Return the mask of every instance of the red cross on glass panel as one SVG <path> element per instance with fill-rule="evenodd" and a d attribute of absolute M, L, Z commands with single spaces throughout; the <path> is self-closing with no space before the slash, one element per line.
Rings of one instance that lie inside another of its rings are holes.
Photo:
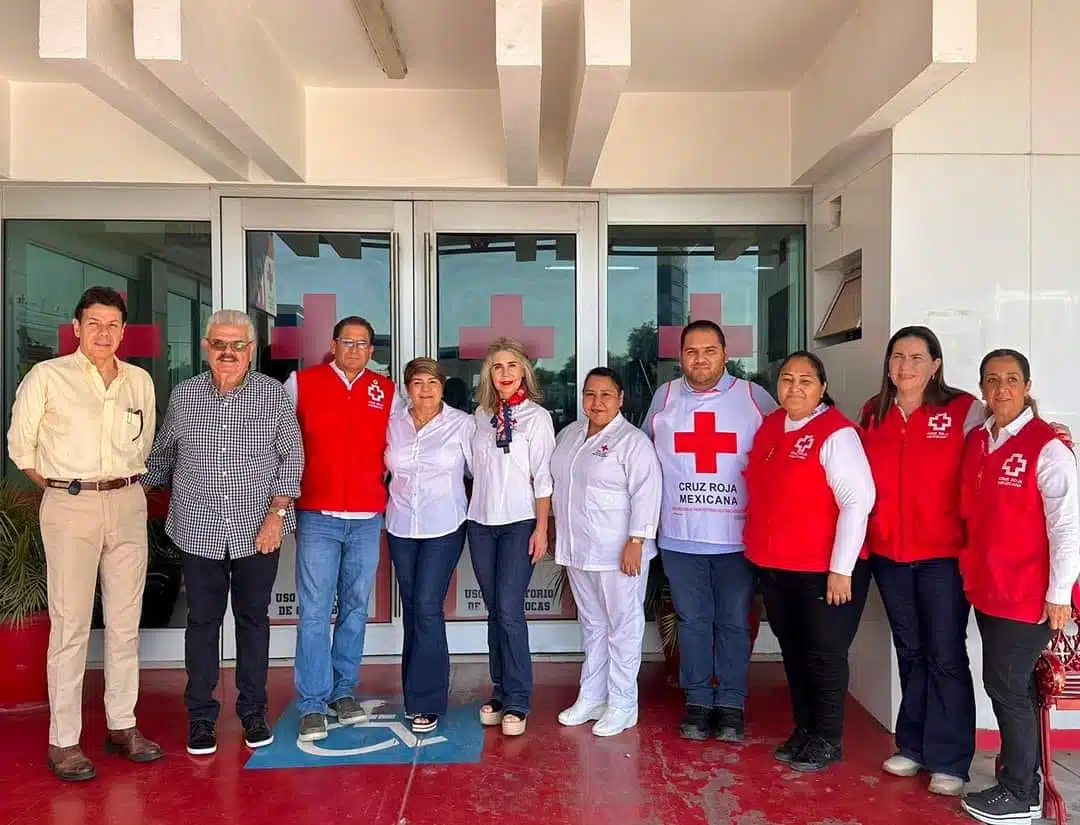
<path fill-rule="evenodd" d="M 732 358 L 751 357 L 754 351 L 754 340 L 753 327 L 748 325 L 725 325 L 722 320 L 722 295 L 718 293 L 697 293 L 690 296 L 690 321 L 703 320 L 711 320 L 721 325 L 725 335 L 727 355 Z M 660 326 L 659 333 L 659 358 L 678 358 L 680 354 L 680 338 L 683 326 Z"/>
<path fill-rule="evenodd" d="M 715 412 L 694 412 L 694 427 L 692 431 L 674 433 L 674 452 L 679 453 L 689 453 L 695 456 L 695 472 L 714 474 L 718 471 L 718 454 L 734 454 L 737 450 L 737 438 L 735 433 L 716 431 Z"/>
<path fill-rule="evenodd" d="M 481 359 L 486 357 L 488 347 L 496 337 L 511 337 L 523 344 L 529 357 L 535 359 L 554 357 L 554 326 L 539 326 L 529 327 L 524 324 L 523 295 L 492 295 L 490 302 L 490 325 L 486 327 L 462 327 L 459 331 L 458 347 L 460 359 Z"/>
<path fill-rule="evenodd" d="M 271 358 L 275 360 L 301 360 L 306 367 L 322 363 L 329 350 L 329 343 L 337 320 L 336 295 L 324 293 L 305 293 L 302 298 L 303 314 L 302 326 L 274 326 L 271 336 Z"/>
<path fill-rule="evenodd" d="M 130 324 L 125 327 L 124 337 L 117 351 L 117 357 L 121 360 L 127 360 L 131 358 L 158 358 L 161 354 L 161 337 L 158 324 Z M 78 348 L 78 340 L 70 323 L 58 327 L 58 342 L 59 356 L 74 353 Z M 121 294 L 126 304 L 127 296 L 125 291 Z"/>

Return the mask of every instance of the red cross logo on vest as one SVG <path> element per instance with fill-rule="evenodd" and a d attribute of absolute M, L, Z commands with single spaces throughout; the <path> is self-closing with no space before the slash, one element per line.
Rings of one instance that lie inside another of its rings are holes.
<path fill-rule="evenodd" d="M 715 412 L 699 412 L 693 414 L 694 427 L 692 431 L 674 433 L 674 452 L 679 453 L 693 453 L 695 460 L 695 472 L 713 474 L 718 473 L 718 454 L 733 454 L 737 452 L 737 441 L 736 434 L 731 432 L 716 432 Z"/>
<path fill-rule="evenodd" d="M 951 427 L 952 423 L 951 416 L 946 412 L 941 412 L 930 417 L 928 421 L 928 427 L 932 430 L 938 433 L 944 433 Z"/>
<path fill-rule="evenodd" d="M 804 459 L 808 456 L 810 450 L 813 446 L 814 442 L 814 436 L 809 434 L 801 437 L 795 442 L 794 447 L 789 457 Z"/>
<path fill-rule="evenodd" d="M 1016 479 L 1026 471 L 1028 462 L 1026 458 L 1020 453 L 1014 453 L 1003 463 L 1002 469 L 1007 476 Z"/>

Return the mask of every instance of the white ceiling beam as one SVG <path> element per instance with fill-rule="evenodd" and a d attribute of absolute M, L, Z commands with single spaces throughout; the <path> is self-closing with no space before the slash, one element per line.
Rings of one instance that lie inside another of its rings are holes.
<path fill-rule="evenodd" d="M 276 181 L 302 182 L 306 175 L 306 91 L 254 16 L 247 3 L 234 0 L 134 0 L 134 50 L 136 59 L 195 111 L 201 115 Z"/>
<path fill-rule="evenodd" d="M 542 0 L 496 0 L 496 59 L 508 186 L 535 186 L 538 182 L 540 131 L 542 59 Z"/>
<path fill-rule="evenodd" d="M 131 3 L 118 0 L 40 0 L 39 29 L 39 58 L 63 66 L 69 78 L 78 83 L 194 163 L 218 180 L 247 180 L 250 167 L 247 157 L 136 61 L 132 48 L 133 27 Z"/>
<path fill-rule="evenodd" d="M 9 178 L 13 176 L 12 169 L 12 160 L 11 156 L 13 128 L 11 114 L 11 83 L 7 80 L 0 77 L 0 178 Z"/>
<path fill-rule="evenodd" d="M 404 79 L 407 73 L 407 66 L 405 58 L 382 0 L 352 0 L 357 12 L 371 48 L 383 72 L 389 79 L 398 80 Z"/>
<path fill-rule="evenodd" d="M 575 94 L 571 102 L 564 183 L 569 186 L 587 186 L 591 184 L 622 93 L 628 80 L 631 64 L 631 19 L 630 0 L 583 0 Z"/>

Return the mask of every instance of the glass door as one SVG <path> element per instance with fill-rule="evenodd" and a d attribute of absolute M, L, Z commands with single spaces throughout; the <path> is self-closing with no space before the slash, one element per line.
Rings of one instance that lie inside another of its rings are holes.
<path fill-rule="evenodd" d="M 499 335 L 521 340 L 534 363 L 556 431 L 578 418 L 581 382 L 590 368 L 604 363 L 596 331 L 600 321 L 598 301 L 598 210 L 596 204 L 435 202 L 416 205 L 416 260 L 422 264 L 423 285 L 417 290 L 417 307 L 425 319 L 423 348 L 440 362 L 447 375 L 446 402 L 472 412 L 480 369 L 488 344 Z M 572 596 L 563 571 L 550 556 L 536 566 L 526 599 L 532 652 L 581 651 L 581 637 Z M 452 582 L 445 607 L 451 653 L 482 653 L 487 652 L 486 613 L 466 546 Z"/>
<path fill-rule="evenodd" d="M 222 203 L 223 273 L 243 273 L 243 277 L 224 278 L 222 307 L 244 307 L 256 323 L 258 346 L 255 368 L 284 382 L 292 372 L 327 358 L 334 324 L 342 317 L 356 314 L 369 320 L 375 329 L 375 349 L 369 367 L 397 381 L 403 364 L 413 356 L 412 278 L 401 278 L 401 272 L 411 273 L 412 204 L 405 202 L 370 202 L 287 199 L 224 199 Z M 294 537 L 288 536 L 283 544 L 277 579 L 269 606 L 271 626 L 270 658 L 293 658 L 295 650 L 297 607 Z M 395 619 L 393 575 L 384 533 L 382 552 L 371 601 L 365 647 L 366 655 L 399 655 L 402 642 L 400 622 Z M 223 639 L 224 658 L 235 658 L 235 641 L 229 613 Z"/>

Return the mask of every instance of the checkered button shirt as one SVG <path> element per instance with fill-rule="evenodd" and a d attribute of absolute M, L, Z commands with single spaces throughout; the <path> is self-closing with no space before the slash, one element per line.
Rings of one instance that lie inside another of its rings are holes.
<path fill-rule="evenodd" d="M 207 371 L 175 386 L 149 457 L 143 483 L 147 486 L 169 486 L 172 491 L 165 531 L 181 550 L 210 559 L 240 558 L 256 554 L 254 540 L 268 511 L 270 500 L 276 496 L 299 497 L 304 458 L 302 441 L 293 404 L 280 382 L 252 370 L 237 389 L 221 396 Z M 295 531 L 295 511 L 290 507 L 284 521 L 284 533 Z"/>

